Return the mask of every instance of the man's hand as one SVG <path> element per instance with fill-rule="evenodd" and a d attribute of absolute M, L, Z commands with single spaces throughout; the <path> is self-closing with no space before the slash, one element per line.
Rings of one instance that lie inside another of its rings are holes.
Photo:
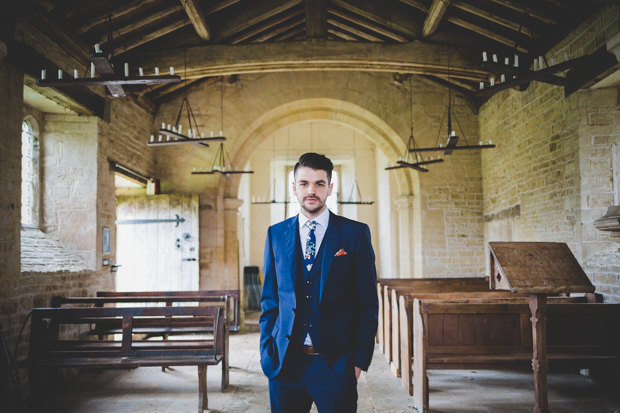
<path fill-rule="evenodd" d="M 361 373 L 362 371 L 362 369 L 356 366 L 355 369 L 356 381 L 358 381 Z"/>

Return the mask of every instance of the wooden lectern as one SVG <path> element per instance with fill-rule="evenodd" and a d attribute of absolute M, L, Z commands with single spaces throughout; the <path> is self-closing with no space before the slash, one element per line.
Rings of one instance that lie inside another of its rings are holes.
<path fill-rule="evenodd" d="M 534 413 L 549 413 L 547 389 L 547 374 L 548 368 L 546 346 L 545 314 L 548 294 L 567 293 L 593 293 L 595 289 L 566 243 L 530 242 L 490 242 L 491 262 L 490 288 L 497 290 L 508 290 L 514 293 L 529 293 L 529 304 L 532 315 L 533 356 L 532 365 L 534 373 L 535 389 L 535 404 Z"/>

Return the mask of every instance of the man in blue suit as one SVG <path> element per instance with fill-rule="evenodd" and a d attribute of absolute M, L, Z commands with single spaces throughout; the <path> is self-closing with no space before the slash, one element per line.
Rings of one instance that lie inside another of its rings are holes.
<path fill-rule="evenodd" d="M 260 348 L 262 369 L 269 380 L 271 411 L 281 413 L 308 412 L 314 401 L 320 413 L 334 412 L 338 413 L 355 412 L 357 407 L 357 381 L 362 370 L 367 371 L 372 358 L 378 322 L 378 302 L 375 285 L 376 279 L 375 258 L 367 225 L 335 215 L 328 210 L 325 203 L 332 190 L 331 177 L 333 164 L 326 156 L 307 152 L 300 157 L 295 167 L 293 188 L 301 206 L 301 214 L 269 227 L 264 254 L 264 283 L 261 301 L 262 313 L 260 320 L 261 339 Z"/>

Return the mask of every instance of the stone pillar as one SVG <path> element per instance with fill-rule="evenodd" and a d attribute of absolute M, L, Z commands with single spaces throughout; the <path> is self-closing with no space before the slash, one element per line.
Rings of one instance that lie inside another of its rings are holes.
<path fill-rule="evenodd" d="M 222 289 L 240 289 L 239 258 L 238 232 L 237 230 L 239 210 L 244 201 L 236 198 L 224 198 L 224 256 L 226 277 Z"/>
<path fill-rule="evenodd" d="M 414 278 L 414 202 L 414 195 L 396 197 L 394 201 L 397 206 L 398 215 L 399 235 L 398 245 L 399 251 L 399 261 L 400 272 L 397 278 Z"/>

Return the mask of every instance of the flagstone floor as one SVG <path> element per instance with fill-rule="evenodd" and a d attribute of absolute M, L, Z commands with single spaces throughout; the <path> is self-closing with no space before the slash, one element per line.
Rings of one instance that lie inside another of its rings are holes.
<path fill-rule="evenodd" d="M 31 402 L 33 412 L 92 413 L 145 412 L 166 413 L 197 412 L 198 398 L 197 369 L 193 367 L 178 367 L 164 372 L 158 367 L 129 370 L 84 370 L 70 380 L 61 380 L 43 394 L 35 396 Z M 508 371 L 473 371 L 469 370 L 447 371 L 429 371 L 431 413 L 475 413 L 479 412 L 524 413 L 532 412 L 534 403 L 533 379 L 531 373 Z M 259 314 L 248 314 L 244 331 L 231 335 L 230 386 L 226 393 L 219 391 L 221 370 L 219 366 L 208 368 L 209 412 L 236 413 L 269 412 L 268 383 L 260 368 L 258 349 L 259 337 L 257 319 Z M 549 375 L 549 389 L 550 409 L 552 413 L 620 413 L 620 394 L 604 390 L 581 375 L 564 373 Z M 396 413 L 415 412 L 412 400 L 401 387 L 400 378 L 395 378 L 378 347 L 370 370 L 360 378 L 358 412 Z"/>

